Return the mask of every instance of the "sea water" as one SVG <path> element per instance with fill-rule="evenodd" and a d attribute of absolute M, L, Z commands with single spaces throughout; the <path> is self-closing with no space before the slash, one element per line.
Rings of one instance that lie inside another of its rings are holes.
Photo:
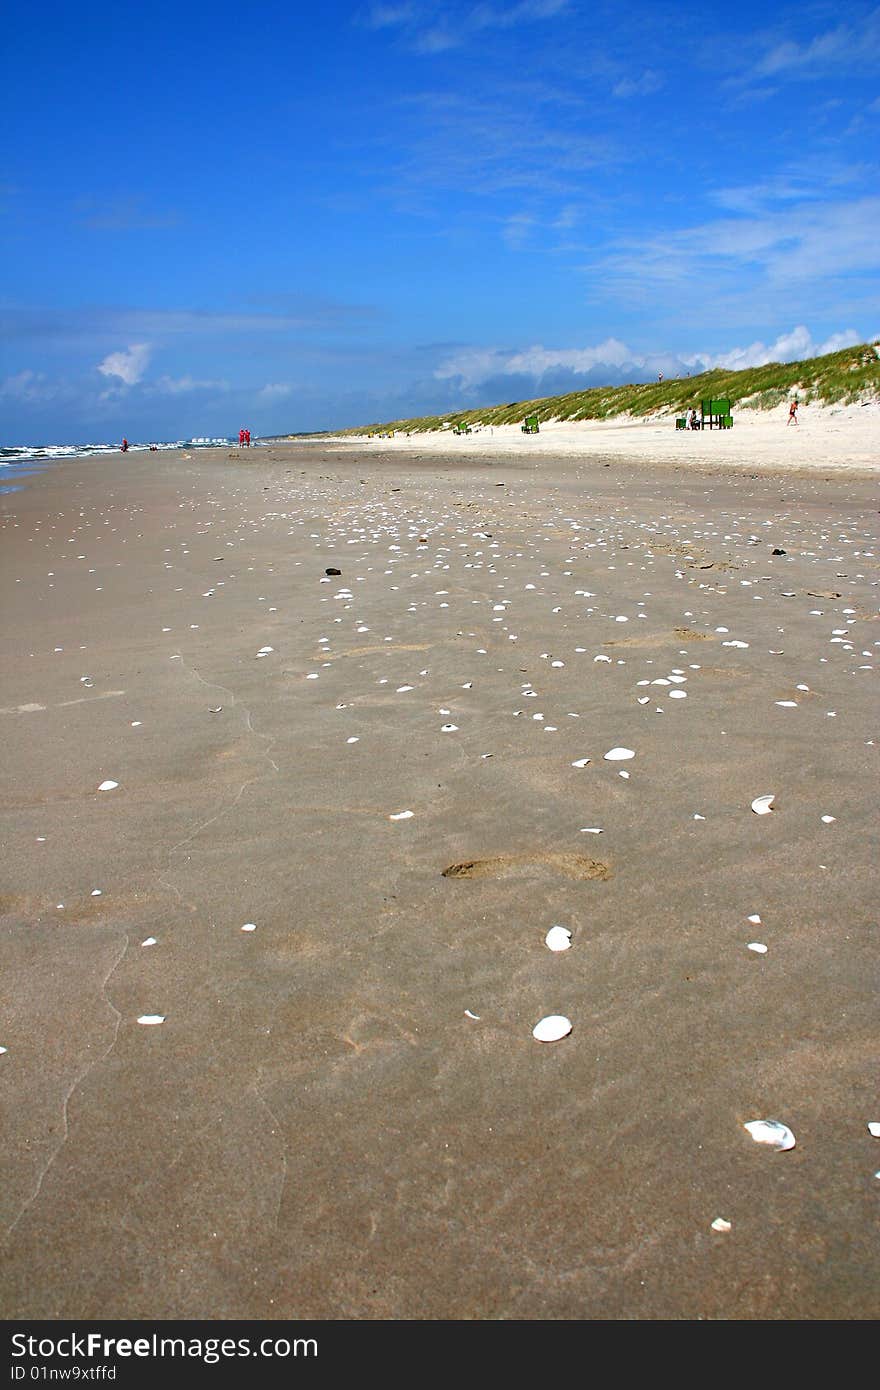
<path fill-rule="evenodd" d="M 73 458 L 81 458 L 104 454 L 114 454 L 120 452 L 118 444 L 86 444 L 26 446 L 0 446 L 0 494 L 19 491 L 23 479 L 43 470 L 47 466 Z M 223 437 L 199 437 L 194 439 L 148 443 L 133 443 L 129 445 L 129 452 L 164 451 L 180 449 L 193 449 L 228 446 L 233 440 Z"/>

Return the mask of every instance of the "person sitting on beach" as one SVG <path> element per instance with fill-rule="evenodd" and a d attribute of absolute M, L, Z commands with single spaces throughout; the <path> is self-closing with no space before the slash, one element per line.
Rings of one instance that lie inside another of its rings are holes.
<path fill-rule="evenodd" d="M 789 414 L 787 424 L 793 423 L 798 424 L 797 414 L 798 408 L 798 401 L 796 399 L 790 403 Z"/>

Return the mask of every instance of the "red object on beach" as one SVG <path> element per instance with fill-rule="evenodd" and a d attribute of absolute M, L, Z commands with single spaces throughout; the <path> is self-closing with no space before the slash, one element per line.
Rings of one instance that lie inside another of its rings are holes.
<path fill-rule="evenodd" d="M 245 432 L 243 428 L 239 429 L 239 447 L 243 447 L 244 443 L 245 436 Z"/>
<path fill-rule="evenodd" d="M 128 451 L 129 445 L 127 440 L 124 436 L 122 443 L 122 447 L 121 445 L 122 452 Z"/>
<path fill-rule="evenodd" d="M 244 439 L 246 447 L 250 447 L 251 441 L 251 434 L 249 429 L 244 429 Z"/>

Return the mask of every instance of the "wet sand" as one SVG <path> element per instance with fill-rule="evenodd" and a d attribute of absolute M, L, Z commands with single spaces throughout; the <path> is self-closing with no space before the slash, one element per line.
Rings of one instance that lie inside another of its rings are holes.
<path fill-rule="evenodd" d="M 0 920 L 4 1252 L 0 1311 L 6 1318 L 683 1319 L 876 1318 L 880 1301 L 876 1224 L 880 1163 L 876 1025 L 877 492 L 865 475 L 728 471 L 606 459 L 407 456 L 357 445 L 90 459 L 51 468 L 1 500 L 3 808 Z M 766 1117 L 790 1125 L 797 1147 L 780 1153 L 754 1143 L 742 1125 Z M 542 1045 L 531 1031 L 549 1013 L 571 1019 L 570 1036 Z M 554 923 L 572 931 L 571 950 L 552 954 L 543 939 Z M 773 793 L 772 813 L 755 815 L 752 799 Z"/>

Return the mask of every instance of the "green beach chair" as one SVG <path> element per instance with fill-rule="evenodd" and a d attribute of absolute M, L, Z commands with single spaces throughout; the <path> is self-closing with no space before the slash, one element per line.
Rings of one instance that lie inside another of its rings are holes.
<path fill-rule="evenodd" d="M 537 415 L 533 415 L 526 418 L 521 426 L 522 432 L 529 434 L 537 434 L 539 431 L 539 423 Z"/>
<path fill-rule="evenodd" d="M 701 401 L 701 427 L 718 428 L 732 428 L 731 403 L 728 398 L 712 398 Z M 730 424 L 723 424 L 721 420 L 728 420 Z"/>

